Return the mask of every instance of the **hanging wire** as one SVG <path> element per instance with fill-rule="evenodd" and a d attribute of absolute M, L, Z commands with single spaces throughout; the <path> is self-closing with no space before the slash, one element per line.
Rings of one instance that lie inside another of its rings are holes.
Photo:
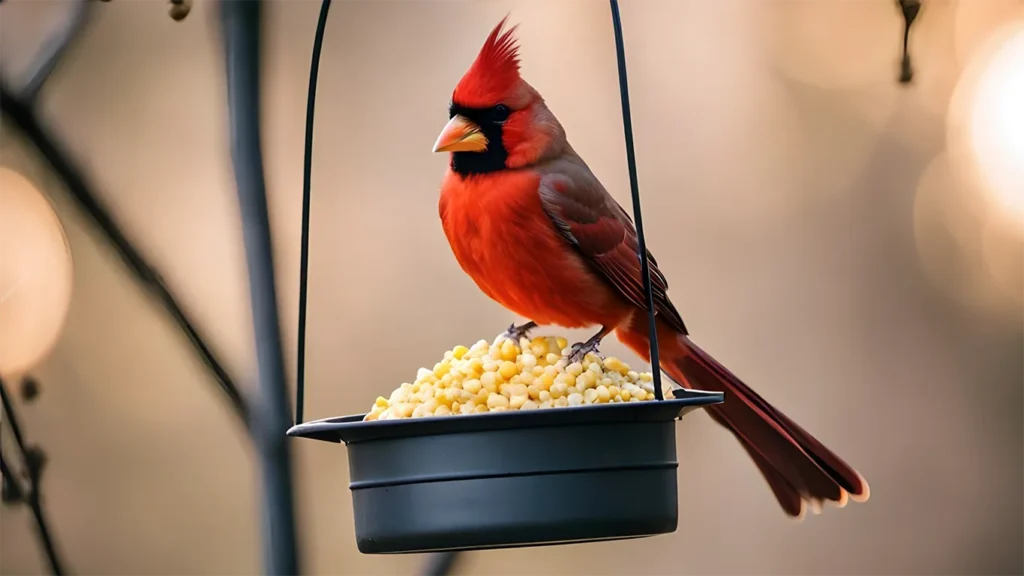
<path fill-rule="evenodd" d="M 303 172 L 303 187 L 300 253 L 299 296 L 297 350 L 296 405 L 295 424 L 301 424 L 303 420 L 304 405 L 305 343 L 308 276 L 309 230 L 310 211 L 312 154 L 315 99 L 319 65 L 325 28 L 331 0 L 323 0 L 313 45 L 307 102 L 307 109 L 305 129 L 305 152 Z"/>
<path fill-rule="evenodd" d="M 641 263 L 641 271 L 649 321 L 650 361 L 652 368 L 654 389 L 657 400 L 663 400 L 659 352 L 655 319 L 655 312 L 647 251 L 643 227 L 634 150 L 625 57 L 619 9 L 617 0 L 610 0 L 610 4 L 615 38 L 624 132 L 635 226 L 638 239 L 638 257 Z"/>

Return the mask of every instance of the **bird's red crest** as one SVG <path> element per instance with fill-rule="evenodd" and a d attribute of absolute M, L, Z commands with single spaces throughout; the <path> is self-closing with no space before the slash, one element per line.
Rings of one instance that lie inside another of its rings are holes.
<path fill-rule="evenodd" d="M 509 16 L 505 16 L 490 33 L 474 62 L 458 84 L 453 94 L 453 101 L 463 106 L 472 107 L 490 107 L 498 104 L 512 95 L 520 80 L 517 42 L 514 33 L 516 26 L 506 31 L 501 32 Z"/>

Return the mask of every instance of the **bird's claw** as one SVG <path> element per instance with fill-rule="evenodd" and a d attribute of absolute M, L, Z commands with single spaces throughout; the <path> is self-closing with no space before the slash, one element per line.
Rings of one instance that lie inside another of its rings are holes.
<path fill-rule="evenodd" d="M 513 322 L 506 331 L 498 335 L 496 341 L 501 341 L 505 339 L 509 339 L 518 344 L 521 338 L 528 337 L 529 332 L 536 328 L 536 324 L 531 322 L 518 326 Z"/>
<path fill-rule="evenodd" d="M 592 353 L 596 355 L 603 360 L 604 356 L 600 352 L 598 347 L 599 343 L 594 341 L 588 341 L 579 343 L 573 344 L 568 358 L 569 362 L 572 363 L 582 362 L 587 354 Z"/>

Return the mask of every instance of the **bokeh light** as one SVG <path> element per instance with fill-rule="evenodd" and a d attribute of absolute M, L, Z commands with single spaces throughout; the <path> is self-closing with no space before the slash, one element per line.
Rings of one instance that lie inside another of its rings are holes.
<path fill-rule="evenodd" d="M 983 45 L 993 32 L 1012 20 L 1024 18 L 1024 3 L 1019 0 L 990 0 L 978 1 L 973 0 L 955 2 L 954 47 L 957 63 L 961 66 L 966 65 L 979 47 Z"/>
<path fill-rule="evenodd" d="M 1015 218 L 1024 222 L 1024 26 L 1017 26 L 988 63 L 979 79 L 970 113 L 970 144 L 986 189 L 997 202 Z"/>
<path fill-rule="evenodd" d="M 960 11 L 957 25 L 958 57 L 969 57 L 948 104 L 946 149 L 921 177 L 915 209 L 915 232 L 919 253 L 929 277 L 945 291 L 967 306 L 1018 322 L 1024 307 L 1024 104 L 1024 20 L 1006 20 L 997 28 L 992 17 L 979 8 L 973 12 Z M 937 202 L 943 206 L 941 224 L 930 207 Z M 976 30 L 971 37 L 965 30 Z"/>
<path fill-rule="evenodd" d="M 56 214 L 46 197 L 24 176 L 6 167 L 0 167 L 0 374 L 6 377 L 20 374 L 36 365 L 54 346 L 63 327 L 70 303 L 72 287 L 72 260 L 64 231 Z"/>

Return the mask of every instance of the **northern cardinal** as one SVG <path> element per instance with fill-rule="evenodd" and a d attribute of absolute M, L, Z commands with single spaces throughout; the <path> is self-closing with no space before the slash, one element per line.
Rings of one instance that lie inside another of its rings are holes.
<path fill-rule="evenodd" d="M 503 32 L 507 16 L 490 33 L 474 62 L 455 87 L 449 107 L 450 120 L 437 138 L 433 151 L 450 153 L 450 162 L 440 190 L 439 215 L 448 241 L 459 264 L 484 293 L 510 311 L 532 321 L 510 327 L 505 334 L 517 339 L 542 324 L 568 328 L 601 327 L 593 337 L 572 347 L 573 361 L 595 351 L 603 338 L 613 332 L 627 346 L 649 362 L 649 326 L 634 226 L 629 215 L 611 196 L 567 141 L 565 132 L 538 92 L 521 78 L 515 27 Z M 870 489 L 861 475 L 802 428 L 762 398 L 690 339 L 682 318 L 667 295 L 668 283 L 649 253 L 662 370 L 678 385 L 725 392 L 725 402 L 707 408 L 712 418 L 732 432 L 760 470 L 786 514 L 800 519 L 808 503 L 817 511 L 825 500 L 844 506 L 849 498 L 866 501 Z"/>

